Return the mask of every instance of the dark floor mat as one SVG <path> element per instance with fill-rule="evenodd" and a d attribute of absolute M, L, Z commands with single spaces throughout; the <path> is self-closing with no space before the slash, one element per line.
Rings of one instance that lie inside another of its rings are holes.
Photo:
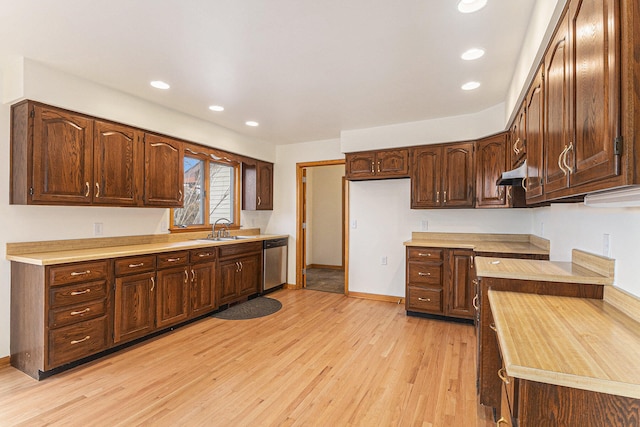
<path fill-rule="evenodd" d="M 225 310 L 215 314 L 211 317 L 228 320 L 243 320 L 263 317 L 275 313 L 281 309 L 282 305 L 280 301 L 271 298 L 263 297 L 259 297 L 231 307 Z"/>

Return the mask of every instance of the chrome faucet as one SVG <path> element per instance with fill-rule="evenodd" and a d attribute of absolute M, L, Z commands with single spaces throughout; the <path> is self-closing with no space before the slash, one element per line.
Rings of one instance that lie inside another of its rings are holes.
<path fill-rule="evenodd" d="M 219 238 L 224 237 L 228 237 L 229 235 L 229 231 L 228 227 L 231 225 L 231 221 L 228 219 L 224 218 L 220 218 L 215 221 L 215 222 L 212 227 L 212 232 L 211 236 Z M 222 228 L 216 232 L 215 227 L 220 223 L 222 223 Z"/>

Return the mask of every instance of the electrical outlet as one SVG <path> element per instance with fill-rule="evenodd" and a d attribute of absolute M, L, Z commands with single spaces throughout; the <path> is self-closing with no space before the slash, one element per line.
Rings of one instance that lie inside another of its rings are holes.
<path fill-rule="evenodd" d="M 607 257 L 611 257 L 611 241 L 610 234 L 605 233 L 604 235 L 603 233 L 603 256 Z"/>
<path fill-rule="evenodd" d="M 541 236 L 541 238 L 544 234 L 544 222 L 541 221 L 540 223 L 539 230 L 539 236 Z"/>
<path fill-rule="evenodd" d="M 382 266 L 383 265 L 387 265 L 387 256 L 382 256 L 380 260 Z"/>
<path fill-rule="evenodd" d="M 163 219 L 161 222 L 160 227 L 161 231 L 163 231 L 168 230 L 168 224 L 166 219 Z"/>
<path fill-rule="evenodd" d="M 428 231 L 428 220 L 422 220 L 421 223 L 421 230 L 424 231 Z"/>
<path fill-rule="evenodd" d="M 94 236 L 102 236 L 103 234 L 103 223 L 94 223 Z"/>

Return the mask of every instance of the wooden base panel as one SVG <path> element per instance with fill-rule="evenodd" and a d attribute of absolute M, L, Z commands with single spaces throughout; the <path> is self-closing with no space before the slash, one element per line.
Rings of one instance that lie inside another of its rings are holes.
<path fill-rule="evenodd" d="M 389 302 L 402 305 L 404 304 L 405 300 L 403 297 L 391 296 L 382 295 L 366 293 L 356 292 L 348 292 L 347 296 L 353 298 L 357 298 L 370 300 L 377 301 Z"/>

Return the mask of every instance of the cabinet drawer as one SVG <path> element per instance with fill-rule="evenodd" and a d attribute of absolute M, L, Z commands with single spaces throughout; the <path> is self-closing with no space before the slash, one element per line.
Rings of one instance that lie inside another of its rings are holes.
<path fill-rule="evenodd" d="M 421 263 L 415 262 L 409 262 L 408 269 L 408 282 L 411 284 L 422 284 L 437 285 L 441 286 L 442 264 Z"/>
<path fill-rule="evenodd" d="M 412 287 L 408 287 L 408 309 L 415 309 L 441 313 L 442 311 L 442 289 L 424 289 Z"/>
<path fill-rule="evenodd" d="M 49 313 L 49 328 L 55 328 L 72 324 L 82 321 L 101 316 L 106 315 L 106 299 L 93 301 L 78 305 L 50 310 Z"/>
<path fill-rule="evenodd" d="M 241 254 L 247 253 L 251 252 L 262 251 L 262 240 L 257 242 L 253 242 L 237 244 L 228 245 L 220 246 L 219 251 L 220 258 Z"/>
<path fill-rule="evenodd" d="M 217 256 L 217 252 L 215 247 L 210 247 L 208 248 L 204 248 L 192 250 L 190 252 L 190 262 L 193 263 L 205 262 L 208 261 L 215 260 Z"/>
<path fill-rule="evenodd" d="M 50 289 L 49 294 L 49 304 L 50 308 L 55 308 L 63 306 L 79 304 L 94 300 L 106 298 L 107 292 L 107 282 L 103 280 L 94 282 L 77 284 L 73 285 L 56 287 Z"/>
<path fill-rule="evenodd" d="M 188 251 L 181 251 L 179 252 L 175 252 L 160 254 L 157 255 L 157 269 L 187 265 L 188 261 Z"/>
<path fill-rule="evenodd" d="M 52 368 L 99 352 L 107 348 L 107 316 L 85 321 L 72 325 L 49 331 L 49 345 L 48 352 L 49 364 L 48 368 Z"/>
<path fill-rule="evenodd" d="M 115 262 L 115 276 L 121 276 L 131 274 L 148 272 L 154 270 L 156 266 L 156 255 L 146 255 L 144 256 L 140 256 L 121 259 L 117 259 Z"/>
<path fill-rule="evenodd" d="M 408 250 L 408 259 L 413 260 L 418 260 L 443 261 L 443 249 L 426 248 L 410 247 Z"/>
<path fill-rule="evenodd" d="M 108 270 L 108 265 L 107 261 L 98 261 L 96 262 L 91 262 L 58 266 L 52 267 L 49 270 L 49 282 L 50 286 L 57 286 L 72 283 L 93 281 L 100 279 L 106 279 Z"/>

